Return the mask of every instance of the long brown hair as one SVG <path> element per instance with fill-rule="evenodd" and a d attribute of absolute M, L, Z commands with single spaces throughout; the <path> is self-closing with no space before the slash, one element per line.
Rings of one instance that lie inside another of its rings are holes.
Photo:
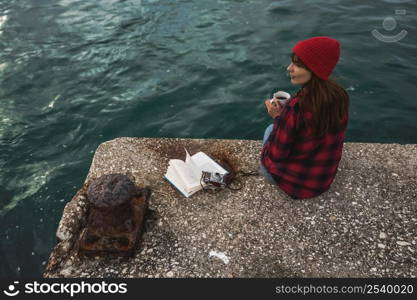
<path fill-rule="evenodd" d="M 324 80 L 318 77 L 294 54 L 291 57 L 293 63 L 299 67 L 305 68 L 312 73 L 312 77 L 302 88 L 297 94 L 299 96 L 300 114 L 301 117 L 298 126 L 302 123 L 313 130 L 314 136 L 321 137 L 329 133 L 336 133 L 339 129 L 342 120 L 348 112 L 349 102 L 349 98 L 345 89 L 332 79 Z M 305 118 L 305 112 L 312 112 L 312 118 Z"/>

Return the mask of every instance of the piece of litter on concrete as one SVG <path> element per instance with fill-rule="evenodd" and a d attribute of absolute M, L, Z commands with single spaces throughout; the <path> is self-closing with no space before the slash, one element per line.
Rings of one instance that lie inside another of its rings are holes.
<path fill-rule="evenodd" d="M 211 250 L 209 253 L 209 258 L 214 256 L 215 257 L 216 257 L 220 259 L 226 264 L 230 263 L 229 262 L 229 258 L 224 254 L 226 253 Z"/>

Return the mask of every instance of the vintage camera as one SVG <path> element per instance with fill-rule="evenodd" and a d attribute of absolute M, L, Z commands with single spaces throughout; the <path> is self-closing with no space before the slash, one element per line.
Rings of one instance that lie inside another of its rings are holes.
<path fill-rule="evenodd" d="M 207 185 L 211 185 L 215 187 L 218 187 L 222 188 L 226 186 L 226 175 L 217 172 L 211 173 L 213 172 L 207 172 L 203 171 L 202 174 L 202 181 Z"/>

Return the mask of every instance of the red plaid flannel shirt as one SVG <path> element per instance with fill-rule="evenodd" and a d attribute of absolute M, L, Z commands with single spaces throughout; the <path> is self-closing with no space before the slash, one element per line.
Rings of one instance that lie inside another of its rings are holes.
<path fill-rule="evenodd" d="M 312 129 L 303 127 L 296 129 L 297 120 L 299 111 L 298 98 L 295 97 L 285 106 L 280 116 L 274 119 L 273 129 L 269 138 L 262 149 L 261 162 L 276 181 L 278 186 L 286 193 L 294 198 L 309 198 L 317 196 L 328 190 L 334 179 L 337 172 L 338 165 L 341 159 L 345 133 L 347 127 L 348 115 L 346 115 L 341 124 L 340 131 L 336 134 L 328 134 L 321 138 L 317 138 L 312 135 Z M 306 113 L 305 118 L 313 117 L 311 113 Z"/>

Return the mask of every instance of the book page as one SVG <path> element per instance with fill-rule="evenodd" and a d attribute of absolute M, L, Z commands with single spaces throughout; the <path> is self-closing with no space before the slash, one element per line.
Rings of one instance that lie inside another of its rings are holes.
<path fill-rule="evenodd" d="M 165 175 L 165 179 L 171 183 L 176 189 L 186 197 L 188 198 L 189 197 L 198 191 L 202 189 L 201 185 L 196 186 L 190 189 L 187 189 L 185 185 L 182 181 L 179 175 L 173 166 L 169 166 L 167 171 Z"/>
<path fill-rule="evenodd" d="M 196 178 L 201 179 L 202 172 L 201 171 L 197 165 L 195 163 L 190 155 L 186 149 L 185 147 L 184 149 L 186 153 L 186 158 L 185 162 L 190 168 Z"/>
<path fill-rule="evenodd" d="M 190 167 L 183 161 L 175 159 L 169 161 L 170 165 L 174 167 L 178 174 L 185 184 L 187 190 L 189 190 L 195 187 L 196 186 L 200 186 L 200 178 L 196 177 L 194 173 Z"/>
<path fill-rule="evenodd" d="M 202 152 L 197 152 L 199 153 L 194 154 L 191 158 L 196 167 L 201 171 L 205 171 L 215 173 L 213 172 L 217 172 L 221 174 L 224 174 L 229 173 L 211 158 L 209 156 Z"/>
<path fill-rule="evenodd" d="M 188 197 L 190 196 L 188 192 L 186 190 L 185 185 L 182 181 L 175 169 L 174 167 L 170 166 L 169 166 L 167 171 L 165 175 L 165 178 L 185 196 Z"/>

